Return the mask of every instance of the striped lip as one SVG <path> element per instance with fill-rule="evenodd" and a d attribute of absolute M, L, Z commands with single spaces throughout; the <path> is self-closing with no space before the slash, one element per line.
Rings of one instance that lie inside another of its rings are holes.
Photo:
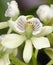
<path fill-rule="evenodd" d="M 35 35 L 39 33 L 40 33 L 42 27 L 42 23 L 40 22 L 38 18 L 32 18 L 27 20 L 26 17 L 27 16 L 20 16 L 16 22 L 16 27 L 18 32 L 22 32 L 21 33 L 26 31 L 26 28 L 30 28 L 31 30 L 31 27 L 33 31 L 32 34 Z"/>

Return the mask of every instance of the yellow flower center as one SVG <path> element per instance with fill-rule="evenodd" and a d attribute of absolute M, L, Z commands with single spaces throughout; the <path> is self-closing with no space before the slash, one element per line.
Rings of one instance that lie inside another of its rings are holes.
<path fill-rule="evenodd" d="M 32 29 L 33 27 L 32 23 L 28 22 L 26 25 L 27 30 L 28 29 Z"/>
<path fill-rule="evenodd" d="M 31 38 L 33 29 L 33 24 L 31 22 L 27 22 L 26 25 L 26 36 L 28 39 Z"/>

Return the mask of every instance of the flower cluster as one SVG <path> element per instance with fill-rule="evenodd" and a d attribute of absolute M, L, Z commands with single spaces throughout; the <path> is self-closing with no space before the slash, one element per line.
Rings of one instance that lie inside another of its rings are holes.
<path fill-rule="evenodd" d="M 17 53 L 17 48 L 24 43 L 25 43 L 24 49 L 23 52 L 23 60 L 26 62 L 24 63 L 29 63 L 29 62 L 31 59 L 34 52 L 33 49 L 34 47 L 35 51 L 38 50 L 45 48 L 51 47 L 51 45 L 49 39 L 46 37 L 53 32 L 53 26 L 52 25 L 48 26 L 50 25 L 45 25 L 41 22 L 50 23 L 49 21 L 52 19 L 53 19 L 53 12 L 52 14 L 53 10 L 53 5 L 50 6 L 46 5 L 42 5 L 38 8 L 37 12 L 36 12 L 39 18 L 32 16 L 34 15 L 28 15 L 26 16 L 22 15 L 18 15 L 20 14 L 17 2 L 16 1 L 12 1 L 9 3 L 8 1 L 7 5 L 8 3 L 8 7 L 5 13 L 6 18 L 7 17 L 11 17 L 10 18 L 7 22 L 1 22 L 0 25 L 0 29 L 2 29 L 8 27 L 9 27 L 9 29 L 7 33 L 8 34 L 4 34 L 0 36 L 0 46 L 1 44 L 0 50 L 2 50 L 3 54 L 2 52 L 3 55 L 1 59 L 0 60 L 0 65 L 4 65 L 5 62 L 5 65 L 9 65 L 10 64 L 9 55 L 9 54 L 13 53 L 16 57 Z M 14 33 L 10 33 L 13 31 L 14 31 Z"/>

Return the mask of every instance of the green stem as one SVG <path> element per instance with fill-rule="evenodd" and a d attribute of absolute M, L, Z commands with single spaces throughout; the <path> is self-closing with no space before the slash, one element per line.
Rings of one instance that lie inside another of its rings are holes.
<path fill-rule="evenodd" d="M 26 64 L 17 58 L 12 54 L 10 54 L 9 59 L 10 59 L 12 64 L 15 65 L 28 65 Z"/>
<path fill-rule="evenodd" d="M 46 64 L 47 65 L 52 65 L 53 63 L 53 58 L 51 61 Z"/>
<path fill-rule="evenodd" d="M 35 58 L 37 58 L 38 52 L 37 48 L 35 51 Z"/>
<path fill-rule="evenodd" d="M 9 34 L 13 31 L 12 30 L 10 27 L 7 33 L 8 34 Z"/>
<path fill-rule="evenodd" d="M 35 55 L 34 53 L 32 57 L 33 65 L 37 65 L 37 60 L 38 50 L 36 48 L 35 53 Z"/>

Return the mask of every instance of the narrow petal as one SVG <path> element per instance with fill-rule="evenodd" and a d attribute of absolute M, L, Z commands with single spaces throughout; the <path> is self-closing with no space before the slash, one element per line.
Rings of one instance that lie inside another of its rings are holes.
<path fill-rule="evenodd" d="M 29 63 L 30 59 L 31 59 L 33 50 L 31 41 L 30 40 L 26 40 L 25 48 L 24 49 L 23 54 L 23 58 L 26 63 Z"/>
<path fill-rule="evenodd" d="M 37 35 L 35 36 L 45 36 L 51 33 L 52 33 L 53 29 L 52 26 L 44 26 L 43 28 L 42 26 L 42 31 Z"/>
<path fill-rule="evenodd" d="M 32 18 L 27 21 L 31 22 L 33 25 L 33 33 L 31 34 L 35 35 L 41 32 L 42 28 L 42 24 L 38 18 Z"/>
<path fill-rule="evenodd" d="M 1 29 L 5 28 L 9 26 L 8 23 L 9 22 L 0 22 L 0 29 Z"/>
<path fill-rule="evenodd" d="M 23 36 L 15 34 L 6 34 L 8 35 L 4 35 L 3 34 L 1 43 L 4 47 L 9 48 L 15 48 L 21 45 L 25 40 L 25 36 Z"/>
<path fill-rule="evenodd" d="M 50 47 L 50 43 L 48 39 L 49 38 L 43 37 L 36 38 L 34 37 L 31 39 L 33 44 L 36 49 L 40 49 Z"/>

